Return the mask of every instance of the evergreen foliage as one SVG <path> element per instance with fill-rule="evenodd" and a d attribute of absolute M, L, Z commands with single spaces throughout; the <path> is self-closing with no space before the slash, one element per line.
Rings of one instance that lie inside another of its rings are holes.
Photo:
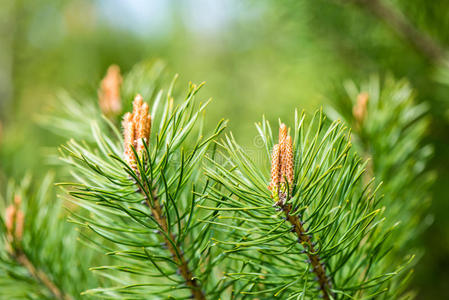
<path fill-rule="evenodd" d="M 345 85 L 347 95 L 340 98 L 335 106 L 339 113 L 330 112 L 331 115 L 344 120 L 353 127 L 353 141 L 358 152 L 369 161 L 368 168 L 371 176 L 375 177 L 378 182 L 383 182 L 382 191 L 389 222 L 400 222 L 395 239 L 397 243 L 396 247 L 406 251 L 413 243 L 412 239 L 416 238 L 431 222 L 431 218 L 428 214 L 428 208 L 430 204 L 429 189 L 435 177 L 433 173 L 428 171 L 427 164 L 433 153 L 433 148 L 424 141 L 430 122 L 427 103 L 415 104 L 415 94 L 406 80 L 395 80 L 388 76 L 381 85 L 379 77 L 373 75 L 370 80 L 364 83 L 359 87 L 353 82 L 347 81 Z M 356 119 L 353 108 L 363 97 L 367 98 L 365 113 L 362 119 Z"/>
<path fill-rule="evenodd" d="M 66 221 L 66 215 L 62 206 L 62 201 L 56 198 L 52 190 L 53 176 L 47 175 L 38 187 L 31 183 L 32 177 L 26 177 L 18 187 L 12 181 L 8 187 L 5 197 L 1 201 L 1 211 L 6 212 L 16 207 L 14 222 L 3 213 L 0 222 L 0 232 L 2 236 L 0 240 L 0 295 L 2 299 L 80 299 L 80 293 L 92 286 L 98 285 L 99 282 L 88 269 L 95 259 L 95 254 L 90 248 L 76 241 L 81 234 L 75 230 L 74 226 Z M 24 218 L 17 217 L 20 213 Z M 12 231 L 7 229 L 12 225 Z"/>
<path fill-rule="evenodd" d="M 389 288 L 391 280 L 402 268 L 398 265 L 384 268 L 382 262 L 392 243 L 388 236 L 392 228 L 385 226 L 381 198 L 376 196 L 376 186 L 371 182 L 364 186 L 360 183 L 365 169 L 360 157 L 351 153 L 349 130 L 339 121 L 327 124 L 323 115 L 318 111 L 308 126 L 305 114 L 296 113 L 295 123 L 292 129 L 295 164 L 294 180 L 291 194 L 286 197 L 285 203 L 273 201 L 267 186 L 269 175 L 267 165 L 259 167 L 236 142 L 231 134 L 220 144 L 226 151 L 226 167 L 216 163 L 214 168 L 208 168 L 208 176 L 219 184 L 210 191 L 209 198 L 217 205 L 205 208 L 221 212 L 214 223 L 229 230 L 229 239 L 216 242 L 225 250 L 230 260 L 240 261 L 228 275 L 239 283 L 237 290 L 245 294 L 260 295 L 267 299 L 274 295 L 287 299 L 313 299 L 321 296 L 326 299 L 343 298 L 370 299 L 383 292 L 386 299 L 396 292 Z M 264 120 L 256 126 L 266 148 L 265 152 L 268 158 L 276 137 L 268 121 Z M 326 276 L 320 274 L 324 268 Z"/>
<path fill-rule="evenodd" d="M 208 242 L 211 234 L 209 225 L 198 222 L 198 211 L 194 209 L 199 197 L 197 193 L 207 188 L 207 182 L 201 179 L 201 161 L 211 142 L 224 128 L 224 122 L 220 122 L 210 136 L 203 136 L 202 130 L 196 128 L 208 102 L 196 105 L 195 96 L 201 86 L 190 85 L 185 101 L 175 106 L 172 94 L 173 82 L 164 101 L 160 92 L 152 105 L 151 115 L 155 117 L 152 127 L 156 133 L 152 135 L 143 152 L 138 154 L 133 146 L 136 163 L 135 167 L 123 161 L 122 137 L 115 127 L 110 128 L 116 133 L 112 138 L 102 133 L 99 126 L 93 125 L 93 134 L 97 143 L 93 148 L 73 140 L 63 147 L 63 160 L 71 166 L 77 184 L 69 184 L 69 193 L 79 205 L 89 212 L 87 218 L 74 213 L 73 218 L 81 225 L 89 228 L 109 242 L 98 245 L 99 250 L 115 258 L 114 265 L 94 267 L 96 273 L 112 279 L 116 285 L 110 287 L 93 289 L 86 292 L 110 297 L 143 299 L 147 294 L 163 298 L 182 299 L 194 295 L 195 299 L 217 298 L 223 288 L 219 279 L 212 275 L 216 264 L 221 261 L 220 255 L 215 256 Z"/>
<path fill-rule="evenodd" d="M 413 92 L 405 81 L 387 80 L 381 89 L 378 79 L 373 79 L 359 89 L 353 84 L 345 84 L 349 95 L 340 97 L 329 114 L 335 121 L 330 121 L 321 110 L 312 116 L 296 111 L 293 124 L 272 127 L 265 117 L 256 127 L 263 147 L 252 155 L 239 145 L 231 132 L 221 137 L 226 121 L 219 121 L 215 129 L 209 133 L 202 127 L 208 102 L 197 103 L 197 94 L 202 86 L 190 83 L 184 100 L 175 87 L 176 75 L 166 92 L 159 89 L 164 85 L 163 63 L 146 62 L 137 66 L 119 81 L 122 113 L 104 115 L 92 98 L 82 102 L 66 95 L 54 114 L 40 118 L 40 123 L 70 140 L 60 148 L 61 165 L 66 167 L 68 180 L 59 184 L 70 211 L 67 223 L 60 201 L 47 192 L 53 179 L 47 176 L 39 190 L 27 188 L 29 179 L 19 188 L 11 188 L 7 194 L 1 226 L 0 295 L 12 299 L 74 299 L 90 297 L 129 299 L 287 299 L 387 299 L 411 298 L 412 293 L 405 293 L 414 258 L 413 239 L 425 226 L 428 192 L 433 176 L 425 168 L 433 149 L 423 145 L 423 137 L 428 125 L 425 105 L 415 105 Z M 23 211 L 24 221 L 23 234 L 15 230 L 21 224 L 13 212 Z M 21 204 L 12 204 L 15 194 L 20 196 Z M 124 114 L 122 129 L 118 122 Z M 23 289 L 10 288 L 19 284 Z"/>

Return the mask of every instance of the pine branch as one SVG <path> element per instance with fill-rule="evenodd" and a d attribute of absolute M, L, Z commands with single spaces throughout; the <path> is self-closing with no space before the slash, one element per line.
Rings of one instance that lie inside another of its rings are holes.
<path fill-rule="evenodd" d="M 155 297 L 181 299 L 192 297 L 196 299 L 218 298 L 228 287 L 221 278 L 212 275 L 223 259 L 220 255 L 214 256 L 215 251 L 209 241 L 209 237 L 214 234 L 208 226 L 200 222 L 196 205 L 200 198 L 197 189 L 206 191 L 209 184 L 201 179 L 201 168 L 202 160 L 211 143 L 224 129 L 225 122 L 220 122 L 210 136 L 204 136 L 202 129 L 196 127 L 208 102 L 197 106 L 194 99 L 201 86 L 191 84 L 185 100 L 176 106 L 173 95 L 174 80 L 168 90 L 165 104 L 161 108 L 162 90 L 146 103 L 141 96 L 135 97 L 132 112 L 125 114 L 123 121 L 123 139 L 113 123 L 92 126 L 92 145 L 71 140 L 62 150 L 63 161 L 71 166 L 76 183 L 63 183 L 73 200 L 87 211 L 88 215 L 73 214 L 73 221 L 91 230 L 107 241 L 98 245 L 101 251 L 113 257 L 114 265 L 93 267 L 101 276 L 119 278 L 116 286 L 88 290 L 84 294 L 94 294 L 110 297 L 127 297 L 132 293 L 134 298 L 144 298 L 151 294 Z M 114 276 L 110 272 L 120 272 L 121 276 Z M 125 75 L 124 82 L 131 82 Z M 112 128 L 101 130 L 105 125 Z"/>
<path fill-rule="evenodd" d="M 346 95 L 333 101 L 335 110 L 328 109 L 333 119 L 343 119 L 354 127 L 353 141 L 356 148 L 363 155 L 370 158 L 370 171 L 378 182 L 384 181 L 382 189 L 385 193 L 384 202 L 389 208 L 386 214 L 396 217 L 402 221 L 399 227 L 404 228 L 404 234 L 399 234 L 398 238 L 405 240 L 414 238 L 416 236 L 410 232 L 416 233 L 426 226 L 422 221 L 423 208 L 429 205 L 429 188 L 433 181 L 434 175 L 431 171 L 426 170 L 426 165 L 433 153 L 432 147 L 423 143 L 430 121 L 428 114 L 428 107 L 426 103 L 416 104 L 414 91 L 406 80 L 396 80 L 388 76 L 382 84 L 378 76 L 372 76 L 369 81 L 364 82 L 359 86 L 350 81 L 345 82 Z"/>
<path fill-rule="evenodd" d="M 148 207 L 150 207 L 153 215 L 156 221 L 163 232 L 161 234 L 165 241 L 165 245 L 171 253 L 173 259 L 178 266 L 180 273 L 184 279 L 187 285 L 191 290 L 192 295 L 194 299 L 200 300 L 204 300 L 206 299 L 199 284 L 197 280 L 190 269 L 182 251 L 176 244 L 176 238 L 174 234 L 168 230 L 168 226 L 166 218 L 163 216 L 163 212 L 160 204 L 160 200 L 155 192 L 151 190 L 147 185 L 144 186 L 145 192 L 138 186 L 139 190 L 146 201 Z M 152 202 L 150 202 L 146 195 L 152 195 Z"/>
<path fill-rule="evenodd" d="M 298 216 L 291 215 L 292 206 L 289 204 L 282 204 L 281 202 L 280 206 L 285 214 L 288 221 L 289 221 L 298 237 L 298 241 L 304 248 L 311 263 L 313 272 L 316 274 L 320 287 L 322 293 L 323 299 L 331 299 L 330 293 L 331 287 L 331 279 L 327 276 L 325 271 L 324 264 L 316 253 L 317 253 L 313 245 L 311 238 L 307 233 L 302 224 Z"/>
<path fill-rule="evenodd" d="M 419 257 L 422 253 L 422 249 L 416 249 L 415 239 L 429 224 L 428 220 L 427 209 L 430 204 L 430 188 L 434 180 L 433 171 L 427 169 L 426 165 L 433 153 L 433 147 L 424 143 L 430 120 L 427 114 L 428 106 L 424 103 L 418 104 L 414 103 L 415 94 L 407 81 L 387 77 L 382 83 L 377 76 L 373 76 L 367 81 L 358 86 L 352 81 L 345 82 L 346 94 L 332 100 L 335 110 L 329 108 L 329 113 L 332 118 L 345 120 L 349 124 L 353 124 L 354 132 L 352 138 L 355 149 L 365 157 L 369 157 L 368 170 L 378 183 L 382 183 L 381 191 L 385 194 L 381 202 L 388 208 L 385 212 L 387 224 L 397 229 L 390 234 L 397 243 L 385 261 L 386 265 L 414 252 L 418 257 L 414 262 L 418 261 Z M 408 269 L 410 273 L 393 279 L 391 285 L 402 284 L 410 278 L 413 265 L 409 264 L 404 271 Z M 388 295 L 397 298 L 403 291 L 399 289 L 392 289 L 396 292 Z"/>
<path fill-rule="evenodd" d="M 201 204 L 201 208 L 218 212 L 217 221 L 209 221 L 218 229 L 227 230 L 226 239 L 215 240 L 235 267 L 226 275 L 234 281 L 236 294 L 255 295 L 268 298 L 281 295 L 287 299 L 324 297 L 328 299 L 336 299 L 348 297 L 359 298 L 371 298 L 391 290 L 397 291 L 398 286 L 390 286 L 392 279 L 402 272 L 403 266 L 384 265 L 385 258 L 390 250 L 393 241 L 387 237 L 394 228 L 386 224 L 379 207 L 381 199 L 375 195 L 377 190 L 372 181 L 366 186 L 361 183 L 365 165 L 361 164 L 360 158 L 352 153 L 348 130 L 340 122 L 326 123 L 324 117 L 318 112 L 307 126 L 304 115 L 296 114 L 291 137 L 287 135 L 287 127 L 280 125 L 279 144 L 275 144 L 271 127 L 267 121 L 257 124 L 260 137 L 265 145 L 265 153 L 272 159 L 270 194 L 266 184 L 268 177 L 265 161 L 261 164 L 255 162 L 235 140 L 231 134 L 218 144 L 225 151 L 221 160 L 216 160 L 213 168 L 207 168 L 207 174 L 216 184 L 206 196 L 215 206 Z"/>

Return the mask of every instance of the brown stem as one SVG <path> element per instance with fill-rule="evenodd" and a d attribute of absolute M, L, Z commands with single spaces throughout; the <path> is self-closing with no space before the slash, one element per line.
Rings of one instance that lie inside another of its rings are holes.
<path fill-rule="evenodd" d="M 17 261 L 19 263 L 26 268 L 31 275 L 37 280 L 43 284 L 53 295 L 56 299 L 65 300 L 72 300 L 71 296 L 63 293 L 50 279 L 44 272 L 36 268 L 23 251 L 17 249 L 13 255 L 13 256 Z"/>
<path fill-rule="evenodd" d="M 323 299 L 329 300 L 331 294 L 330 290 L 331 286 L 331 281 L 327 276 L 325 270 L 324 265 L 317 254 L 310 237 L 306 232 L 298 216 L 294 216 L 290 215 L 291 210 L 292 208 L 290 204 L 286 204 L 278 203 L 284 212 L 288 221 L 292 224 L 294 231 L 298 237 L 298 241 L 305 249 L 313 269 L 312 270 L 317 277 L 323 297 Z"/>
<path fill-rule="evenodd" d="M 400 36 L 406 40 L 417 50 L 435 63 L 438 63 L 446 57 L 446 52 L 437 42 L 424 32 L 418 30 L 405 15 L 385 3 L 381 0 L 342 0 L 352 2 L 364 9 L 365 9 L 381 20 L 385 23 Z"/>
<path fill-rule="evenodd" d="M 174 260 L 178 266 L 180 272 L 185 281 L 187 286 L 190 288 L 193 298 L 199 300 L 206 300 L 205 296 L 200 287 L 198 280 L 194 276 L 190 269 L 181 249 L 176 248 L 174 241 L 176 240 L 174 234 L 168 231 L 168 225 L 166 219 L 163 214 L 159 199 L 152 191 L 148 189 L 147 194 L 152 195 L 153 203 L 151 204 L 149 200 L 146 196 L 146 193 L 141 190 L 141 192 L 144 196 L 146 200 L 147 205 L 149 206 L 156 221 L 165 234 L 161 233 L 164 239 L 164 241 Z"/>

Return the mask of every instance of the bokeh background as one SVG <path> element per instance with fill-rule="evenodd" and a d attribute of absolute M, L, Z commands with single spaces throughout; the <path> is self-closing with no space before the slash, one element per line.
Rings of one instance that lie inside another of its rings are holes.
<path fill-rule="evenodd" d="M 436 149 L 430 168 L 437 170 L 438 178 L 433 190 L 432 214 L 435 221 L 417 241 L 425 247 L 426 253 L 416 269 L 413 285 L 419 292 L 418 299 L 449 299 L 449 168 L 449 68 L 444 59 L 445 49 L 449 49 L 449 1 L 441 0 L 313 0 L 279 1 L 257 0 L 191 0 L 1 0 L 0 6 L 0 186 L 8 178 L 19 180 L 27 171 L 41 176 L 51 167 L 46 160 L 47 149 L 58 145 L 63 141 L 35 124 L 36 117 L 55 101 L 57 93 L 63 88 L 78 95 L 95 92 L 109 64 L 118 64 L 125 73 L 138 61 L 159 58 L 166 62 L 170 74 L 179 73 L 181 86 L 190 81 L 207 83 L 202 95 L 214 99 L 208 110 L 207 121 L 213 123 L 222 118 L 230 119 L 230 126 L 243 144 L 251 146 L 256 132 L 253 124 L 264 114 L 271 119 L 291 120 L 294 106 L 309 111 L 332 102 L 333 94 L 341 92 L 343 80 L 352 79 L 359 83 L 374 74 L 408 78 L 416 90 L 419 101 L 429 102 L 433 121 L 427 139 Z"/>

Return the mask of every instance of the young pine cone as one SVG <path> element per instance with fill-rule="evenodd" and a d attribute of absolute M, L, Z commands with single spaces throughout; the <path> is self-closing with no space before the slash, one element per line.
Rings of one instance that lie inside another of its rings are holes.
<path fill-rule="evenodd" d="M 288 135 L 288 131 L 286 125 L 282 123 L 279 132 L 279 144 L 274 145 L 272 153 L 271 164 L 272 162 L 271 171 L 271 182 L 269 188 L 272 192 L 272 197 L 276 202 L 280 201 L 284 203 L 289 193 L 291 193 L 293 189 L 294 179 L 294 162 L 292 138 Z"/>
<path fill-rule="evenodd" d="M 362 127 L 361 126 L 367 114 L 367 107 L 369 99 L 369 94 L 365 92 L 361 92 L 357 97 L 357 100 L 355 105 L 353 108 L 353 115 L 355 119 L 357 128 L 358 127 Z"/>
<path fill-rule="evenodd" d="M 98 92 L 99 101 L 99 105 L 103 113 L 107 116 L 114 116 L 120 113 L 121 109 L 120 87 L 122 83 L 122 78 L 120 72 L 120 68 L 116 65 L 111 65 L 108 69 L 106 75 L 101 82 L 100 88 Z"/>
<path fill-rule="evenodd" d="M 124 141 L 124 160 L 137 172 L 137 162 L 133 149 L 133 147 L 141 160 L 144 156 L 145 148 L 144 144 L 148 144 L 151 128 L 151 117 L 149 113 L 149 108 L 147 103 L 143 101 L 142 95 L 137 95 L 133 102 L 133 112 L 124 114 L 123 123 L 122 121 Z"/>
<path fill-rule="evenodd" d="M 19 196 L 15 196 L 14 203 L 9 205 L 6 209 L 5 214 L 5 223 L 7 235 L 8 240 L 13 241 L 20 242 L 22 238 L 23 234 L 24 222 L 24 212 L 20 209 L 21 203 L 21 199 Z"/>

